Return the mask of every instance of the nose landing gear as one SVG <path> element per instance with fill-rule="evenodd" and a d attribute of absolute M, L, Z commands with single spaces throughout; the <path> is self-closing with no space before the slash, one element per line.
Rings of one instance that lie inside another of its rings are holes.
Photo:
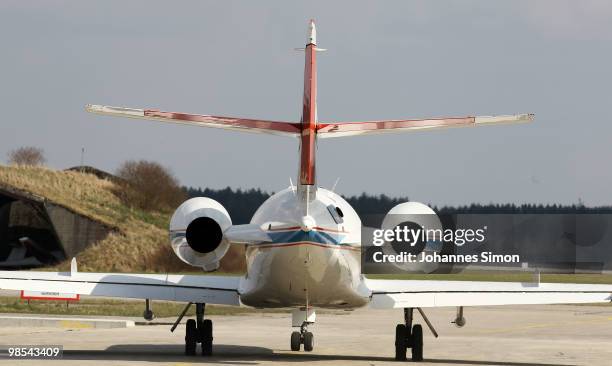
<path fill-rule="evenodd" d="M 290 340 L 290 346 L 292 351 L 299 351 L 303 343 L 304 346 L 304 351 L 309 352 L 314 349 L 314 337 L 312 333 L 308 331 L 308 326 L 315 323 L 316 317 L 315 311 L 311 308 L 300 308 L 292 311 L 292 327 L 300 327 L 300 330 L 292 332 Z"/>
<path fill-rule="evenodd" d="M 314 337 L 312 333 L 307 330 L 308 323 L 304 322 L 300 328 L 300 331 L 296 331 L 292 332 L 290 341 L 291 351 L 299 351 L 302 343 L 304 346 L 304 351 L 311 352 L 314 348 Z"/>

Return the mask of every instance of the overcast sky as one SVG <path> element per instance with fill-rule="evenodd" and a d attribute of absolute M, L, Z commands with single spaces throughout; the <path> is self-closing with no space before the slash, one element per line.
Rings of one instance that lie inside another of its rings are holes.
<path fill-rule="evenodd" d="M 90 115 L 82 108 L 88 103 L 290 121 L 300 120 L 304 55 L 292 50 L 305 44 L 308 18 L 316 18 L 319 46 L 330 50 L 318 57 L 319 79 L 318 113 L 320 121 L 336 121 L 524 113 L 536 113 L 535 123 L 327 140 L 318 142 L 318 185 L 330 187 L 339 176 L 338 192 L 343 194 L 374 193 L 409 196 L 413 200 L 443 204 L 479 202 L 584 202 L 590 205 L 612 204 L 612 42 L 612 1 L 414 1 L 365 3 L 317 1 L 232 2 L 72 1 L 4 1 L 0 2 L 0 108 L 0 161 L 15 147 L 30 145 L 44 148 L 50 167 L 63 168 L 79 164 L 81 147 L 86 147 L 85 163 L 112 172 L 126 159 L 152 159 L 169 167 L 184 185 L 218 188 L 228 186 L 279 191 L 297 176 L 297 141 L 292 139 Z"/>

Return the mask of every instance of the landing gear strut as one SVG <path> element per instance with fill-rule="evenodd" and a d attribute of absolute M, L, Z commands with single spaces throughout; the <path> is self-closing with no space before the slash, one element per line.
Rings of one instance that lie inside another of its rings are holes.
<path fill-rule="evenodd" d="M 304 322 L 300 328 L 300 332 L 296 331 L 292 332 L 291 337 L 291 351 L 299 351 L 302 343 L 304 346 L 304 351 L 309 352 L 313 350 L 314 346 L 314 337 L 312 333 L 307 330 L 308 323 Z"/>
<path fill-rule="evenodd" d="M 209 319 L 204 319 L 205 305 L 204 303 L 196 303 L 196 319 L 191 319 L 187 320 L 186 325 L 185 348 L 185 355 L 195 355 L 196 353 L 197 343 L 201 343 L 203 357 L 212 355 L 213 330 L 212 321 Z"/>
<path fill-rule="evenodd" d="M 395 359 L 399 361 L 405 361 L 407 348 L 411 348 L 413 361 L 423 361 L 423 330 L 420 324 L 413 325 L 413 312 L 414 308 L 404 308 L 404 324 L 397 324 L 396 328 L 395 343 Z"/>

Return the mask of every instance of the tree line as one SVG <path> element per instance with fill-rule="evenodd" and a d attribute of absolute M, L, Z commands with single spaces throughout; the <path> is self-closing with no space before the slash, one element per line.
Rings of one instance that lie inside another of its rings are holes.
<path fill-rule="evenodd" d="M 217 189 L 190 187 L 184 187 L 186 194 L 189 198 L 203 196 L 211 198 L 223 204 L 228 211 L 234 224 L 241 224 L 248 223 L 257 209 L 271 194 L 258 189 L 233 189 L 229 187 Z M 555 204 L 498 204 L 492 203 L 488 204 L 474 204 L 458 206 L 443 206 L 439 207 L 430 205 L 437 213 L 443 214 L 472 213 L 476 214 L 495 213 L 513 214 L 522 213 L 612 213 L 612 206 L 588 207 L 581 203 L 565 205 Z M 360 195 L 342 196 L 353 207 L 360 216 L 376 214 L 384 214 L 397 204 L 409 201 L 408 197 L 390 197 L 384 194 L 374 195 L 364 193 Z"/>
<path fill-rule="evenodd" d="M 128 205 L 150 211 L 172 212 L 184 201 L 189 198 L 202 196 L 209 197 L 221 203 L 228 211 L 234 224 L 248 223 L 258 208 L 273 194 L 257 189 L 233 189 L 229 187 L 216 189 L 181 186 L 178 180 L 169 169 L 156 162 L 143 160 L 129 160 L 120 165 L 114 175 L 86 166 L 73 167 L 68 170 L 94 174 L 103 179 L 110 179 L 117 183 L 115 193 Z M 535 204 L 527 203 L 521 204 L 505 203 L 473 204 L 457 206 L 429 206 L 440 214 L 478 214 L 561 213 L 612 213 L 612 206 L 587 207 L 580 201 L 576 204 Z M 384 194 L 373 195 L 363 193 L 360 195 L 342 196 L 361 217 L 384 214 L 397 204 L 408 201 L 409 197 L 390 197 Z M 45 164 L 44 150 L 26 145 L 9 152 L 7 162 L 11 165 L 41 166 Z"/>

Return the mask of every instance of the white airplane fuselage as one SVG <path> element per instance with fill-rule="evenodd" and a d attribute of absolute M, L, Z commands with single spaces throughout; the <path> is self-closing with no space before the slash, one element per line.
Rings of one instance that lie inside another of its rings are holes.
<path fill-rule="evenodd" d="M 325 308 L 353 308 L 365 305 L 368 301 L 369 293 L 363 285 L 360 268 L 361 254 L 360 240 L 361 236 L 361 222 L 356 212 L 342 197 L 328 190 L 318 188 L 314 197 L 308 204 L 308 212 L 305 216 L 304 203 L 300 199 L 297 189 L 290 187 L 272 196 L 260 207 L 252 218 L 251 223 L 262 226 L 272 239 L 272 243 L 247 247 L 246 256 L 247 272 L 241 282 L 240 293 L 242 304 L 257 307 L 278 307 L 313 306 Z"/>
<path fill-rule="evenodd" d="M 297 187 L 290 187 L 270 197 L 254 214 L 250 224 L 258 224 L 271 238 L 271 243 L 249 246 L 246 253 L 247 273 L 241 284 L 240 297 L 244 304 L 257 307 L 317 306 L 324 307 L 352 308 L 366 305 L 369 295 L 362 284 L 360 265 L 361 222 L 356 212 L 344 199 L 331 191 L 316 187 L 315 177 L 316 134 L 317 126 L 316 95 L 316 51 L 316 28 L 311 20 L 309 27 L 305 56 L 303 105 L 299 136 L 300 140 L 300 161 Z"/>

